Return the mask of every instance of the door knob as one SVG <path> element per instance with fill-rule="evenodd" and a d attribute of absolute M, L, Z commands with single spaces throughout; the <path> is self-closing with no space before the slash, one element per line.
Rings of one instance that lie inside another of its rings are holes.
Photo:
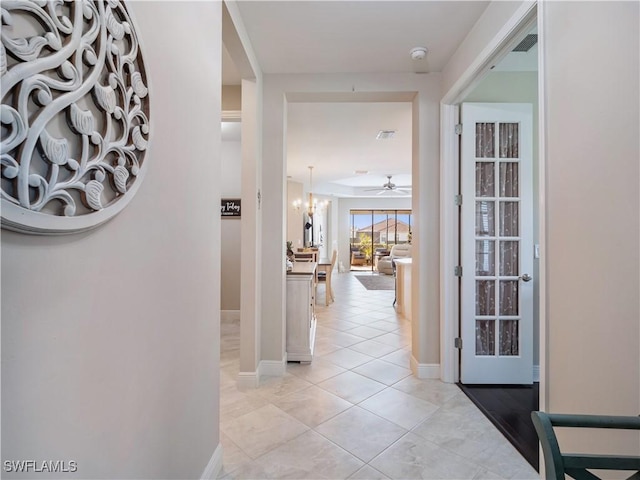
<path fill-rule="evenodd" d="M 520 275 L 520 279 L 524 281 L 524 282 L 528 282 L 532 280 L 532 276 L 526 273 L 524 273 L 521 277 Z"/>

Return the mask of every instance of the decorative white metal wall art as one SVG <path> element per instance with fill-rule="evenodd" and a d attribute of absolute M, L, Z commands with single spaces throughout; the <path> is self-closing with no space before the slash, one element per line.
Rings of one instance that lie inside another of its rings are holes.
<path fill-rule="evenodd" d="M 100 225 L 121 211 L 131 199 L 142 181 L 147 164 L 145 158 L 150 134 L 148 85 L 138 37 L 130 13 L 123 2 L 118 0 L 77 1 L 45 0 L 20 1 L 3 0 L 0 5 L 1 15 L 0 87 L 2 99 L 0 114 L 2 132 L 0 165 L 2 227 L 24 233 L 45 234 L 62 234 L 84 231 Z"/>

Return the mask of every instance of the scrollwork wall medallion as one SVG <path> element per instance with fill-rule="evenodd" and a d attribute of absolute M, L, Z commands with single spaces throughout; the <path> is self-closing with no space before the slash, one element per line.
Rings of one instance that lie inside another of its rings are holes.
<path fill-rule="evenodd" d="M 43 234 L 60 234 L 84 231 L 100 225 L 121 211 L 131 199 L 142 181 L 147 164 L 145 158 L 150 134 L 148 85 L 138 37 L 130 13 L 123 2 L 118 0 L 77 1 L 45 0 L 18 1 L 3 0 L 0 4 L 1 16 L 0 87 L 2 99 L 0 114 L 2 132 L 0 165 L 2 227 L 26 233 Z"/>

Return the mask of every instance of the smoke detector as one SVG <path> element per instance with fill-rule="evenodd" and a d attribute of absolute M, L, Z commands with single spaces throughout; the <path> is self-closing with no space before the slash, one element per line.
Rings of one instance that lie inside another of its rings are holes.
<path fill-rule="evenodd" d="M 428 49 L 425 47 L 415 47 L 410 50 L 410 55 L 413 61 L 414 60 L 423 60 L 426 56 Z"/>

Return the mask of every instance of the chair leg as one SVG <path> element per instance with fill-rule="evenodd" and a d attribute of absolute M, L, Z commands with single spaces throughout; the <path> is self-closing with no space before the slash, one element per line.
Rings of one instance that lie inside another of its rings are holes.
<path fill-rule="evenodd" d="M 332 302 L 335 302 L 336 300 L 333 296 L 333 283 L 331 283 L 331 277 L 327 277 L 327 291 Z"/>

